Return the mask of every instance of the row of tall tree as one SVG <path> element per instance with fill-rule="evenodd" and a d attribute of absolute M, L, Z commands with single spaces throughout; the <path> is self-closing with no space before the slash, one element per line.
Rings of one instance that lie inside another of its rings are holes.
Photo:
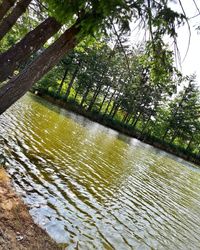
<path fill-rule="evenodd" d="M 0 59 L 0 115 L 22 96 L 38 81 L 56 65 L 61 59 L 81 42 L 85 39 L 90 40 L 91 37 L 97 37 L 103 34 L 109 33 L 116 24 L 119 30 L 119 35 L 129 30 L 129 24 L 132 22 L 138 23 L 150 34 L 148 39 L 154 42 L 154 60 L 159 58 L 160 52 L 156 50 L 157 45 L 166 34 L 176 39 L 176 27 L 188 18 L 183 13 L 179 13 L 173 10 L 170 6 L 171 1 L 161 0 L 138 0 L 134 1 L 130 0 L 72 0 L 67 0 L 63 1 L 55 0 L 33 0 L 1 0 L 0 5 L 0 46 L 1 50 Z M 178 5 L 182 6 L 180 0 Z M 14 32 L 17 36 L 12 36 Z"/>
<path fill-rule="evenodd" d="M 183 77 L 173 65 L 173 54 L 162 43 L 155 46 L 162 46 L 162 54 L 157 61 L 153 60 L 155 51 L 153 47 L 156 44 L 149 43 L 132 48 L 125 46 L 121 46 L 118 41 L 111 47 L 104 42 L 96 42 L 91 46 L 81 45 L 62 60 L 60 63 L 35 85 L 36 89 L 50 93 L 56 98 L 60 98 L 75 105 L 82 109 L 95 115 L 99 115 L 103 119 L 108 119 L 117 123 L 121 126 L 135 132 L 141 138 L 150 137 L 165 143 L 172 144 L 182 147 L 193 153 L 199 153 L 200 123 L 200 109 L 199 90 L 195 80 L 195 76 Z"/>

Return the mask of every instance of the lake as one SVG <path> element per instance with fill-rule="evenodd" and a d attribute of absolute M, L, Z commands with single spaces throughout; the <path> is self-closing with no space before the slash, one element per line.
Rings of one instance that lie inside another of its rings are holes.
<path fill-rule="evenodd" d="M 31 94 L 27 94 L 0 117 L 0 153 L 17 191 L 29 207 L 34 221 L 47 231 L 53 239 L 60 243 L 65 243 L 68 249 L 160 249 L 200 249 L 200 170 L 194 165 L 160 150 L 91 121 L 83 117 L 67 111 Z"/>

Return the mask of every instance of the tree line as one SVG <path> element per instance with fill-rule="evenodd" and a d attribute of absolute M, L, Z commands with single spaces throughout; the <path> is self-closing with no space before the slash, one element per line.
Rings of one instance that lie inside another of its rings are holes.
<path fill-rule="evenodd" d="M 98 0 L 75 0 L 71 1 L 67 0 L 63 1 L 55 0 L 38 0 L 34 1 L 28 0 L 1 0 L 0 5 L 0 45 L 1 49 L 0 60 L 0 115 L 22 96 L 38 81 L 56 65 L 68 53 L 82 41 L 91 37 L 97 37 L 108 32 L 116 24 L 121 32 L 126 32 L 130 30 L 129 25 L 132 21 L 140 23 L 150 34 L 149 40 L 154 41 L 155 60 L 159 58 L 160 51 L 156 51 L 157 43 L 166 35 L 173 37 L 174 42 L 176 37 L 176 27 L 188 19 L 183 13 L 179 13 L 170 8 L 170 1 L 160 0 L 138 0 L 134 1 L 130 0 Z M 14 32 L 17 36 L 12 36 Z M 20 66 L 25 64 L 25 68 Z"/>
<path fill-rule="evenodd" d="M 0 5 L 0 115 L 4 112 L 33 86 L 41 91 L 46 91 L 55 97 L 71 103 L 88 112 L 99 116 L 113 124 L 115 123 L 122 127 L 134 132 L 136 136 L 143 139 L 148 138 L 179 147 L 193 154 L 199 154 L 199 93 L 194 76 L 183 77 L 174 66 L 174 55 L 164 43 L 163 37 L 169 36 L 176 46 L 177 26 L 189 21 L 180 0 L 178 3 L 182 10 L 181 12 L 174 11 L 170 6 L 171 1 L 159 0 L 138 0 L 134 1 L 128 0 L 75 0 L 71 1 L 45 0 L 1 0 Z M 143 45 L 125 46 L 123 42 L 124 35 L 131 31 L 129 26 L 133 21 L 145 30 L 147 37 L 146 41 Z M 114 34 L 116 38 L 114 44 L 108 46 L 109 36 Z M 177 93 L 177 88 L 182 89 Z"/>
<path fill-rule="evenodd" d="M 105 41 L 93 43 L 93 46 L 88 46 L 83 43 L 68 55 L 63 58 L 63 60 L 35 85 L 34 89 L 44 94 L 48 94 L 56 98 L 75 106 L 79 109 L 96 117 L 102 120 L 107 121 L 119 128 L 124 128 L 130 131 L 140 139 L 149 139 L 172 146 L 181 148 L 195 155 L 199 154 L 200 121 L 199 117 L 200 113 L 200 106 L 199 91 L 194 75 L 184 77 L 173 65 L 173 53 L 166 47 L 162 47 L 163 54 L 159 61 L 152 60 L 154 51 L 151 44 L 139 45 L 134 48 L 127 46 L 121 47 L 118 42 L 111 48 Z M 123 52 L 126 51 L 126 59 Z M 130 66 L 127 66 L 127 58 Z"/>

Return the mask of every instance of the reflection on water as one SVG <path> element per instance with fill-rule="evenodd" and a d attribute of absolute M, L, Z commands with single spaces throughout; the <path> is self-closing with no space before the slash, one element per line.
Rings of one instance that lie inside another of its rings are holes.
<path fill-rule="evenodd" d="M 77 247 L 81 249 L 200 249 L 200 171 L 184 161 L 136 140 L 121 135 L 116 132 L 84 118 L 59 108 L 29 94 L 24 97 L 13 107 L 0 117 L 0 139 L 2 154 L 6 159 L 6 164 L 16 187 L 30 207 L 30 211 L 35 221 L 41 225 L 58 242 L 66 243 L 69 250 Z"/>

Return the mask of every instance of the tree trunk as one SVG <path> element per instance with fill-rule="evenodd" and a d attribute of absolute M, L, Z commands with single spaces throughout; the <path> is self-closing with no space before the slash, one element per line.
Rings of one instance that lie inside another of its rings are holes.
<path fill-rule="evenodd" d="M 175 130 L 173 135 L 170 141 L 170 144 L 172 144 L 176 138 L 177 136 L 177 132 L 179 131 Z"/>
<path fill-rule="evenodd" d="M 58 89 L 56 94 L 59 95 L 63 86 L 65 80 L 68 72 L 68 67 L 66 67 L 64 74 Z"/>
<path fill-rule="evenodd" d="M 112 94 L 109 101 L 104 113 L 103 116 L 105 116 L 108 110 L 111 103 L 112 99 L 116 92 L 116 89 Z"/>
<path fill-rule="evenodd" d="M 43 22 L 39 25 L 33 30 L 28 33 L 23 39 L 5 52 L 1 54 L 0 55 L 0 83 L 8 78 L 8 76 L 12 75 L 15 69 L 17 69 L 22 62 L 26 61 L 29 56 L 33 53 L 37 51 L 46 41 L 60 29 L 61 25 L 53 17 L 49 17 Z"/>
<path fill-rule="evenodd" d="M 79 93 L 80 87 L 78 87 L 78 90 L 77 88 L 76 93 L 74 97 L 74 101 L 76 101 L 76 99 Z"/>
<path fill-rule="evenodd" d="M 121 101 L 119 101 L 115 107 L 113 113 L 111 117 L 113 120 L 114 117 L 118 111 L 121 104 Z"/>
<path fill-rule="evenodd" d="M 145 131 L 148 126 L 149 122 L 151 118 L 151 114 L 150 114 L 146 122 L 143 127 L 142 132 L 141 130 L 141 135 L 143 135 Z"/>
<path fill-rule="evenodd" d="M 76 36 L 79 32 L 79 27 L 78 29 L 75 23 L 74 25 L 63 33 L 58 40 L 57 40 L 50 46 L 40 55 L 29 65 L 18 75 L 14 77 L 0 89 L 0 115 L 28 91 L 34 83 L 35 83 L 54 66 L 61 60 L 64 55 L 70 51 L 70 49 L 74 48 L 78 41 L 77 42 Z"/>
<path fill-rule="evenodd" d="M 191 144 L 193 140 L 193 136 L 191 136 L 190 140 L 186 148 L 186 150 L 189 150 Z"/>
<path fill-rule="evenodd" d="M 162 138 L 163 143 L 170 129 L 168 128 L 167 128 Z"/>
<path fill-rule="evenodd" d="M 129 113 L 127 119 L 125 120 L 125 124 L 128 125 L 132 117 L 132 113 Z"/>
<path fill-rule="evenodd" d="M 121 122 L 125 124 L 126 121 L 129 115 L 128 111 L 127 113 L 126 111 L 125 114 L 122 118 Z"/>
<path fill-rule="evenodd" d="M 100 86 L 98 86 L 93 96 L 89 106 L 87 110 L 87 111 L 91 111 L 92 108 L 101 90 L 101 86 L 102 88 L 101 84 Z"/>
<path fill-rule="evenodd" d="M 79 70 L 80 62 L 77 67 L 76 65 L 76 68 L 73 74 L 69 84 L 68 83 L 68 87 L 65 94 L 65 99 L 67 100 L 70 93 L 71 88 L 73 84 Z"/>
<path fill-rule="evenodd" d="M 109 91 L 111 87 L 109 85 L 107 88 L 106 94 L 105 94 L 102 102 L 98 111 L 100 112 L 98 113 L 100 113 L 106 99 L 108 95 Z"/>
<path fill-rule="evenodd" d="M 117 105 L 119 100 L 118 100 L 120 96 L 119 92 L 118 94 L 114 101 L 111 111 L 110 110 L 109 116 L 111 116 L 115 109 Z"/>
<path fill-rule="evenodd" d="M 84 103 L 85 102 L 90 90 L 90 83 L 86 90 L 82 98 L 80 105 L 82 107 Z"/>
<path fill-rule="evenodd" d="M 16 22 L 19 17 L 26 11 L 26 9 L 30 3 L 32 1 L 30 0 L 22 0 L 18 2 L 10 14 L 3 19 L 0 25 L 0 41 L 10 30 Z"/>
<path fill-rule="evenodd" d="M 139 114 L 133 124 L 132 128 L 134 129 L 142 114 L 143 113 L 139 113 Z"/>
<path fill-rule="evenodd" d="M 8 11 L 14 4 L 16 1 L 17 0 L 3 0 L 1 4 L 0 5 L 0 21 L 1 21 Z"/>

